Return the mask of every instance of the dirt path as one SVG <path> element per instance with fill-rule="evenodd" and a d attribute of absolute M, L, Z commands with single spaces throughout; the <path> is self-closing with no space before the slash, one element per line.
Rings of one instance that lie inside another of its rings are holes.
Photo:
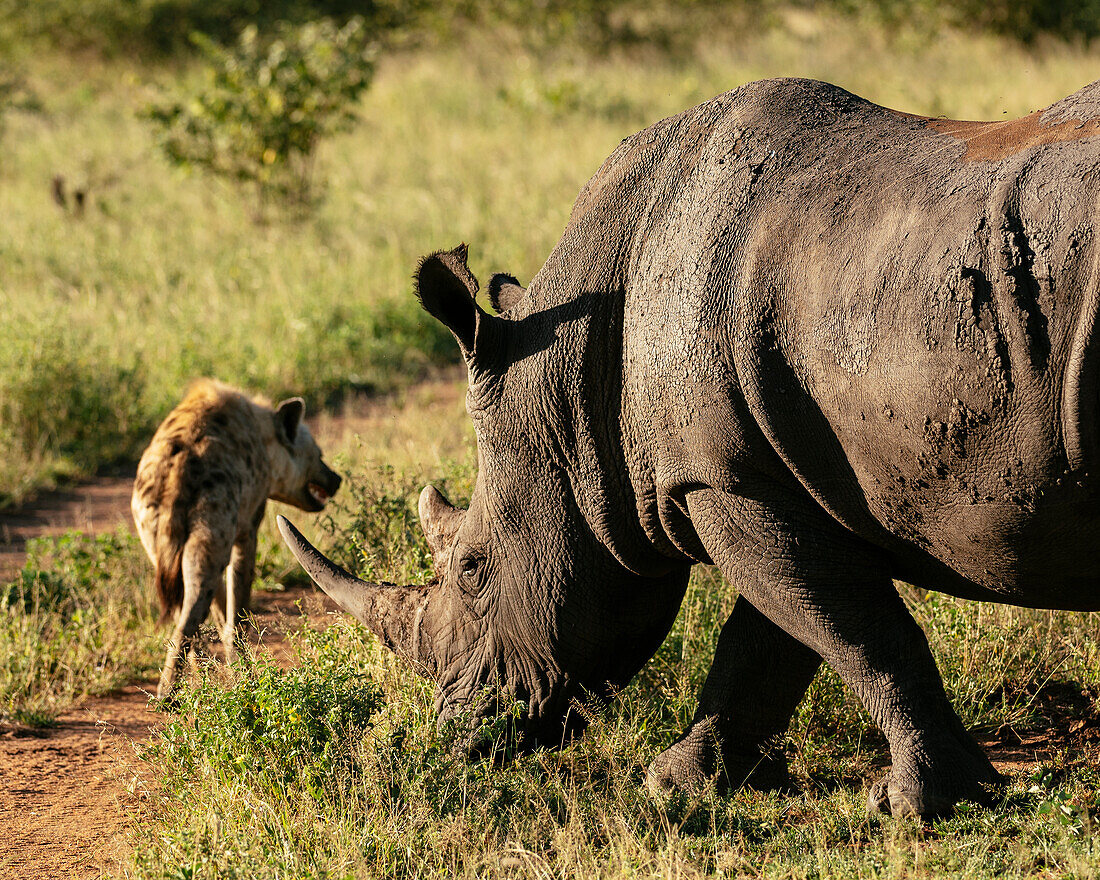
<path fill-rule="evenodd" d="M 42 730 L 9 730 L 0 734 L 0 880 L 53 880 L 57 878 L 94 878 L 113 873 L 129 854 L 128 823 L 135 810 L 135 774 L 142 772 L 134 749 L 164 717 L 150 709 L 147 701 L 156 688 L 155 680 L 133 684 L 113 694 L 91 698 L 58 718 L 55 727 Z M 95 479 L 68 489 L 46 492 L 24 507 L 0 512 L 0 582 L 14 575 L 24 565 L 26 541 L 71 530 L 95 533 L 131 526 L 129 507 L 133 473 Z M 299 603 L 306 614 L 315 619 L 336 608 L 324 595 L 310 588 L 292 588 L 280 593 L 257 592 L 252 599 L 257 631 L 250 636 L 278 657 L 286 654 L 285 632 L 300 618 Z"/>
<path fill-rule="evenodd" d="M 134 471 L 115 476 L 102 477 L 79 484 L 74 487 L 44 493 L 27 505 L 0 512 L 0 581 L 10 578 L 24 563 L 26 542 L 34 538 L 60 534 L 69 530 L 97 533 L 113 529 L 120 525 L 130 523 L 129 501 L 133 485 Z"/>
<path fill-rule="evenodd" d="M 60 717 L 57 728 L 18 736 L 9 732 L 0 741 L 0 826 L 5 830 L 0 849 L 0 876 L 15 878 L 98 877 L 102 868 L 117 863 L 127 853 L 123 832 L 133 773 L 131 741 L 144 739 L 156 716 L 146 708 L 147 696 L 142 687 L 135 684 L 118 693 L 89 700 L 84 706 Z"/>
<path fill-rule="evenodd" d="M 142 770 L 133 745 L 147 739 L 152 729 L 166 718 L 149 708 L 149 696 L 155 692 L 155 680 L 130 685 L 118 692 L 89 699 L 82 706 L 61 716 L 53 729 L 9 732 L 0 737 L 0 877 L 24 880 L 52 880 L 56 878 L 94 878 L 113 871 L 129 853 L 127 826 L 136 805 L 135 783 Z M 317 620 L 336 607 L 321 594 L 309 588 L 294 588 L 279 593 L 259 592 L 254 595 L 254 618 L 258 629 L 249 636 L 254 645 L 262 638 L 263 647 L 277 656 L 285 655 L 285 634 L 304 614 Z"/>

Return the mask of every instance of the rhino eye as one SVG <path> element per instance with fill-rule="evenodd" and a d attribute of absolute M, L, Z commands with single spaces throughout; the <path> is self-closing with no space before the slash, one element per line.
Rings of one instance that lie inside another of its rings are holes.
<path fill-rule="evenodd" d="M 481 573 L 482 563 L 486 560 L 478 555 L 471 554 L 469 557 L 463 557 L 459 564 L 459 570 L 463 581 L 476 582 L 477 575 Z"/>

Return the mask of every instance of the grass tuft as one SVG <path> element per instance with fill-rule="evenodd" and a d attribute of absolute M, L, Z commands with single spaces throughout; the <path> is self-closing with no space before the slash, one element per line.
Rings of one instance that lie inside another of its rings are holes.
<path fill-rule="evenodd" d="M 158 668 L 162 639 L 156 628 L 157 612 L 149 582 L 146 558 L 136 538 L 126 531 L 91 537 L 70 533 L 55 539 L 37 539 L 28 543 L 28 561 L 14 580 L 0 588 L 0 723 L 39 726 L 50 723 L 84 696 L 102 694 L 147 676 Z"/>

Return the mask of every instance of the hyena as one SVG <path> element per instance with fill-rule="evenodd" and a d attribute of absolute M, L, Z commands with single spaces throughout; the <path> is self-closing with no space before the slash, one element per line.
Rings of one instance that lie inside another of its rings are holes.
<path fill-rule="evenodd" d="M 159 699 L 171 696 L 182 659 L 191 648 L 214 600 L 224 615 L 222 638 L 228 660 L 233 660 L 236 631 L 251 595 L 258 531 L 269 498 L 312 512 L 320 511 L 339 487 L 342 479 L 325 464 L 320 450 L 303 421 L 304 403 L 299 397 L 286 400 L 274 408 L 233 388 L 211 380 L 199 380 L 160 426 L 140 460 L 130 507 L 144 547 L 156 569 L 155 584 L 162 608 L 161 624 L 177 617 L 157 691 Z"/>

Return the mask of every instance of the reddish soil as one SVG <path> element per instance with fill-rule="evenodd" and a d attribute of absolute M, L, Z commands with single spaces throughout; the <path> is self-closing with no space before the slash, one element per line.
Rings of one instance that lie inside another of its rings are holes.
<path fill-rule="evenodd" d="M 21 878 L 95 877 L 126 854 L 126 845 L 123 833 L 134 773 L 131 741 L 145 738 L 156 717 L 146 707 L 147 697 L 139 686 L 131 686 L 118 693 L 88 701 L 84 706 L 61 717 L 56 728 L 19 734 L 10 732 L 0 738 L 0 826 L 5 833 L 0 846 L 0 877 Z"/>

